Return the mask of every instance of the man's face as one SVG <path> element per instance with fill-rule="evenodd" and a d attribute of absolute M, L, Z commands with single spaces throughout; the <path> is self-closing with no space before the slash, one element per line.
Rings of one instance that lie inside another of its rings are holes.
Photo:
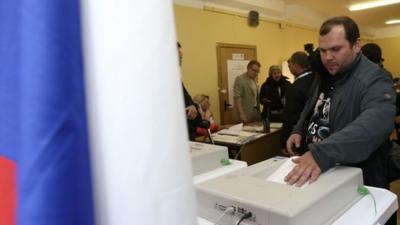
<path fill-rule="evenodd" d="M 331 75 L 335 75 L 341 72 L 354 61 L 361 48 L 361 44 L 359 38 L 351 47 L 351 45 L 346 38 L 344 27 L 341 24 L 336 26 L 332 27 L 331 31 L 327 34 L 319 37 L 319 44 L 321 59 L 323 64 L 328 71 Z"/>
<path fill-rule="evenodd" d="M 282 75 L 282 74 L 281 70 L 273 70 L 271 74 L 269 75 L 271 76 L 273 80 L 278 81 L 281 79 Z"/>
<path fill-rule="evenodd" d="M 247 75 L 252 78 L 256 78 L 258 74 L 260 71 L 259 65 L 258 67 L 256 64 L 254 64 L 252 65 L 251 66 L 247 68 Z"/>

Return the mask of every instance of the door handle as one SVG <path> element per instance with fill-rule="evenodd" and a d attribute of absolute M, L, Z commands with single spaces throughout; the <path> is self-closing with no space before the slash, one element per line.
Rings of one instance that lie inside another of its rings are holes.
<path fill-rule="evenodd" d="M 228 101 L 224 100 L 224 112 L 225 110 L 226 112 L 228 107 L 232 107 L 232 105 L 226 102 Z"/>

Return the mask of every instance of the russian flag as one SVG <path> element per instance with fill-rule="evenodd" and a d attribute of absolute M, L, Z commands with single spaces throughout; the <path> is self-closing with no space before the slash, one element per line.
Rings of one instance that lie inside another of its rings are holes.
<path fill-rule="evenodd" d="M 0 2 L 0 113 L 0 225 L 72 225 L 111 224 L 115 225 L 134 224 L 195 224 L 195 209 L 182 94 L 177 58 L 176 43 L 171 1 L 161 0 L 138 1 L 110 0 L 17 0 Z M 170 127 L 171 132 L 165 133 L 165 127 Z M 158 15 L 149 20 L 147 15 Z M 164 105 L 169 101 L 171 108 Z"/>

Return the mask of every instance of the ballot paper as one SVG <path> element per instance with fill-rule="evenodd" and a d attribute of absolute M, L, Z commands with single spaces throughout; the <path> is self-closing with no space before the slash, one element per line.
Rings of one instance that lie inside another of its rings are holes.
<path fill-rule="evenodd" d="M 272 174 L 265 180 L 274 182 L 278 183 L 285 184 L 287 183 L 284 181 L 284 179 L 287 175 L 296 165 L 292 160 L 300 156 L 293 156 L 288 159 Z M 336 168 L 337 167 L 332 167 L 334 168 L 331 168 L 319 176 L 324 176 L 325 174 L 332 173 Z M 298 188 L 304 188 L 310 185 L 310 184 L 311 183 L 307 182 L 300 187 Z M 297 187 L 295 186 L 293 185 L 293 187 Z"/>
<path fill-rule="evenodd" d="M 295 156 L 288 159 L 272 174 L 267 178 L 267 181 L 270 181 L 283 184 L 287 184 L 286 183 L 284 180 L 284 179 L 287 175 L 296 165 L 292 160 L 293 159 L 298 157 L 299 156 Z M 308 186 L 310 184 L 307 182 L 300 187 L 297 188 L 304 188 Z M 294 184 L 293 187 L 296 187 Z"/>
<path fill-rule="evenodd" d="M 226 135 L 239 136 L 241 132 L 243 127 L 243 123 L 239 123 L 239 124 L 232 126 L 228 129 L 224 129 L 219 131 L 218 133 L 221 134 Z"/>

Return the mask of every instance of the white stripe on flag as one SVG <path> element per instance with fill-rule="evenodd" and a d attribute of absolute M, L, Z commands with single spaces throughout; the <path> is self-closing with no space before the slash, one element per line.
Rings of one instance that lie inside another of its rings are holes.
<path fill-rule="evenodd" d="M 171 0 L 152 0 L 140 1 L 118 0 L 83 0 L 82 6 L 86 77 L 89 119 L 96 204 L 97 225 L 145 225 L 162 225 L 195 224 L 195 206 L 185 120 L 182 89 L 180 81 L 172 4 Z"/>

